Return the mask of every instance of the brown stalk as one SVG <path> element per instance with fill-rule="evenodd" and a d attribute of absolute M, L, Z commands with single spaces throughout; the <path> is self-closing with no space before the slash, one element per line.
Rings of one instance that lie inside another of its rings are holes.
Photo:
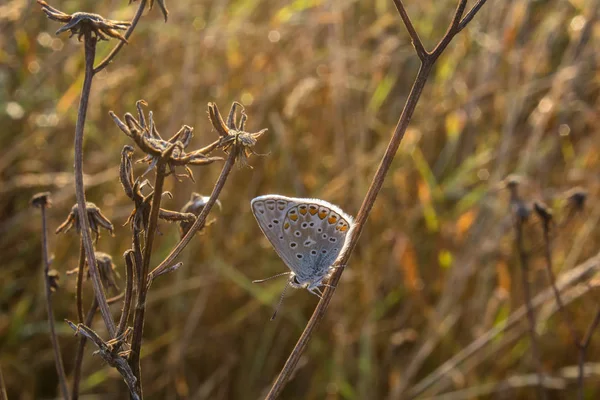
<path fill-rule="evenodd" d="M 156 176 L 154 184 L 154 194 L 152 198 L 151 208 L 148 226 L 145 236 L 146 241 L 143 256 L 141 269 L 137 272 L 140 274 L 140 281 L 137 290 L 137 296 L 136 305 L 134 313 L 133 330 L 131 349 L 132 350 L 129 362 L 133 373 L 136 378 L 136 392 L 142 397 L 141 371 L 140 360 L 141 346 L 146 305 L 147 287 L 147 279 L 154 238 L 156 233 L 164 183 L 166 172 L 166 160 L 161 158 L 156 165 Z"/>
<path fill-rule="evenodd" d="M 6 391 L 6 387 L 3 376 L 1 366 L 0 367 L 0 400 L 8 400 L 7 392 Z"/>
<path fill-rule="evenodd" d="M 272 400 L 277 398 L 283 390 L 294 370 L 302 354 L 306 348 L 313 332 L 324 316 L 344 269 L 348 262 L 355 248 L 379 192 L 408 126 L 428 77 L 436 61 L 455 35 L 463 29 L 487 0 L 479 0 L 462 20 L 467 0 L 460 0 L 448 30 L 432 52 L 426 51 L 407 13 L 401 0 L 393 0 L 410 36 L 417 54 L 421 60 L 421 65 L 410 92 L 403 110 L 384 155 L 380 163 L 359 211 L 347 242 L 335 263 L 338 267 L 334 271 L 323 294 L 304 330 L 267 395 L 266 399 Z"/>
<path fill-rule="evenodd" d="M 80 239 L 80 254 L 78 268 L 77 272 L 76 289 L 76 298 L 78 318 L 78 323 L 83 323 L 84 319 L 83 310 L 83 300 L 82 296 L 83 292 L 83 282 L 85 261 L 85 257 L 86 257 L 82 239 Z"/>
<path fill-rule="evenodd" d="M 75 131 L 75 141 L 74 145 L 75 153 L 74 173 L 75 177 L 75 189 L 78 208 L 79 219 L 81 226 L 81 238 L 85 251 L 96 298 L 99 306 L 100 312 L 107 328 L 110 336 L 114 337 L 116 328 L 110 312 L 102 282 L 97 267 L 87 214 L 85 193 L 85 189 L 83 179 L 83 147 L 84 129 L 92 83 L 94 75 L 93 66 L 95 56 L 97 39 L 93 37 L 90 31 L 87 31 L 84 36 L 85 62 L 85 71 L 83 87 L 82 89 Z"/>
<path fill-rule="evenodd" d="M 534 311 L 531 299 L 531 290 L 529 280 L 529 265 L 528 254 L 525 249 L 523 233 L 523 218 L 519 215 L 515 215 L 515 243 L 518 253 L 521 266 L 521 273 L 523 290 L 528 322 L 532 356 L 534 360 L 538 378 L 538 399 L 546 399 L 546 393 L 544 387 L 544 376 L 541 361 L 539 355 L 539 348 L 536 330 L 536 324 Z"/>
<path fill-rule="evenodd" d="M 79 396 L 79 386 L 81 379 L 81 371 L 84 351 L 87 339 L 85 336 L 81 336 L 78 343 L 76 351 L 75 361 L 73 373 L 72 394 L 72 400 L 77 400 Z M 81 322 L 86 326 L 91 327 L 93 320 L 93 318 L 97 310 L 97 302 L 95 298 L 94 298 L 85 319 L 86 320 Z"/>
<path fill-rule="evenodd" d="M 105 59 L 101 61 L 99 65 L 92 70 L 94 74 L 100 72 L 109 65 L 121 49 L 126 42 L 120 40 L 117 44 Z M 147 0 L 141 0 L 135 15 L 131 22 L 131 24 L 127 30 L 124 34 L 125 39 L 129 39 L 134 30 L 142 15 L 147 2 Z"/>
<path fill-rule="evenodd" d="M 126 275 L 125 292 L 122 311 L 119 323 L 117 328 L 117 332 L 116 337 L 121 336 L 124 332 L 126 328 L 131 306 L 133 295 L 133 278 L 134 280 L 133 271 L 134 256 L 132 250 L 127 250 L 124 255 L 126 266 Z"/>
<path fill-rule="evenodd" d="M 52 302 L 52 292 L 51 279 L 49 275 L 50 267 L 50 261 L 48 253 L 46 212 L 47 202 L 42 202 L 40 203 L 42 226 L 42 253 L 46 303 L 47 308 L 48 320 L 50 334 L 58 378 L 63 398 L 67 400 L 70 398 L 69 392 L 67 386 L 67 382 L 62 358 L 58 338 L 56 334 Z"/>
<path fill-rule="evenodd" d="M 209 199 L 194 223 L 186 234 L 171 252 L 150 274 L 154 275 L 170 266 L 173 262 L 185 248 L 193 238 L 196 232 L 203 228 L 206 222 L 208 216 L 212 208 L 216 202 L 223 188 L 235 162 L 236 156 L 236 152 L 232 149 L 222 169 L 219 177 L 214 187 Z"/>

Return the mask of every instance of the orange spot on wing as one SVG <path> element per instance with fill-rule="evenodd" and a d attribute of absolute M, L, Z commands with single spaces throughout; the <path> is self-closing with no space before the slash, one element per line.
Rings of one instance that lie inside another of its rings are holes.
<path fill-rule="evenodd" d="M 299 209 L 299 213 L 303 215 L 305 215 L 307 211 L 306 206 L 300 206 Z"/>
<path fill-rule="evenodd" d="M 328 221 L 330 224 L 334 224 L 337 220 L 337 216 L 333 215 L 331 215 L 328 219 Z"/>
<path fill-rule="evenodd" d="M 343 232 L 347 231 L 348 230 L 348 226 L 347 225 L 343 225 L 339 227 L 339 230 Z"/>
<path fill-rule="evenodd" d="M 284 225 L 284 229 L 288 229 L 290 226 L 290 225 L 287 221 Z"/>
<path fill-rule="evenodd" d="M 316 207 L 314 206 L 310 206 L 309 208 L 309 212 L 311 215 L 315 215 L 317 212 L 318 211 Z"/>
<path fill-rule="evenodd" d="M 327 210 L 323 210 L 319 211 L 318 215 L 321 220 L 322 220 L 326 217 L 328 213 Z"/>
<path fill-rule="evenodd" d="M 298 216 L 295 214 L 290 215 L 289 217 L 292 221 L 296 221 L 298 220 Z"/>

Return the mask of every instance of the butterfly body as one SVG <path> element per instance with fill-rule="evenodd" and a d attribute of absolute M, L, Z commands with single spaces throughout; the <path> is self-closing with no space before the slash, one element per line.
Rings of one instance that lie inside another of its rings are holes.
<path fill-rule="evenodd" d="M 331 273 L 333 264 L 344 246 L 348 234 L 352 225 L 352 217 L 342 211 L 339 207 L 318 199 L 294 198 L 277 195 L 264 195 L 253 199 L 251 203 L 253 213 L 261 229 L 279 255 L 291 271 L 289 285 L 296 288 L 304 288 L 317 295 L 319 285 L 323 286 L 323 282 Z"/>

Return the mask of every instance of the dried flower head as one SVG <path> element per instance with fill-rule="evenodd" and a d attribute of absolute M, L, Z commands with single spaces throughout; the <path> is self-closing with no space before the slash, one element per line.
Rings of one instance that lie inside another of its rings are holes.
<path fill-rule="evenodd" d="M 117 268 L 113 262 L 112 258 L 109 254 L 102 252 L 95 252 L 95 256 L 98 269 L 101 279 L 105 288 L 113 288 L 117 291 L 119 288 L 115 280 L 115 273 L 118 277 L 118 275 L 115 270 Z M 87 274 L 88 280 L 90 277 L 89 268 L 87 268 Z"/>
<path fill-rule="evenodd" d="M 157 3 L 164 17 L 165 22 L 167 22 L 169 12 L 168 11 L 165 4 L 165 0 L 156 0 Z M 150 3 L 149 8 L 152 9 L 154 5 L 155 0 L 150 0 Z M 132 1 L 138 1 L 136 0 L 129 0 L 130 5 Z"/>
<path fill-rule="evenodd" d="M 109 20 L 97 14 L 81 12 L 77 12 L 70 15 L 63 12 L 49 5 L 44 0 L 36 0 L 41 5 L 42 9 L 49 19 L 65 23 L 65 25 L 56 31 L 57 35 L 66 31 L 70 31 L 71 37 L 77 33 L 79 41 L 86 33 L 94 34 L 98 40 L 108 40 L 108 37 L 116 38 L 126 43 L 126 38 L 119 33 L 119 30 L 127 30 L 131 23 L 126 21 L 119 21 Z"/>
<path fill-rule="evenodd" d="M 208 109 L 209 119 L 221 137 L 218 147 L 227 153 L 231 151 L 235 152 L 235 156 L 241 166 L 248 166 L 248 159 L 252 154 L 258 155 L 253 149 L 259 139 L 268 129 L 263 129 L 255 133 L 251 133 L 244 131 L 247 118 L 243 105 L 234 101 L 230 110 L 226 124 L 223 120 L 216 104 L 214 103 L 208 103 Z M 237 116 L 236 113 L 238 107 L 242 108 L 239 123 L 236 123 Z"/>
<path fill-rule="evenodd" d="M 204 208 L 210 197 L 201 195 L 197 193 L 193 192 L 190 199 L 181 209 L 181 213 L 187 214 L 191 214 L 197 217 L 201 213 Z M 193 224 L 196 218 L 190 221 L 180 221 L 180 233 L 181 237 L 185 236 Z M 216 204 L 220 211 L 222 207 L 221 203 L 217 198 Z M 213 219 L 212 221 L 208 222 L 205 226 L 212 224 L 215 220 Z"/>
<path fill-rule="evenodd" d="M 30 203 L 33 207 L 39 208 L 46 207 L 50 207 L 51 205 L 50 194 L 49 192 L 41 192 L 36 194 L 31 198 Z"/>
<path fill-rule="evenodd" d="M 112 258 L 109 254 L 102 252 L 97 251 L 93 254 L 95 254 L 96 262 L 101 279 L 105 288 L 113 288 L 117 291 L 119 288 L 116 282 L 115 277 L 119 277 L 119 275 L 116 271 L 116 266 L 113 262 Z M 90 275 L 89 266 L 86 259 L 84 270 L 86 279 L 90 279 Z M 67 275 L 74 275 L 78 273 L 78 268 L 75 268 L 66 272 Z"/>
<path fill-rule="evenodd" d="M 138 120 L 129 113 L 124 114 L 125 124 L 111 110 L 110 114 L 117 125 L 126 135 L 133 139 L 136 145 L 147 155 L 137 162 L 145 162 L 150 165 L 146 173 L 155 167 L 159 161 L 165 162 L 169 168 L 169 174 L 173 173 L 177 177 L 181 176 L 175 173 L 175 167 L 183 166 L 187 172 L 183 175 L 193 180 L 193 175 L 189 166 L 206 165 L 222 159 L 221 157 L 208 157 L 209 153 L 216 149 L 220 141 L 216 141 L 210 145 L 195 151 L 187 153 L 184 150 L 189 144 L 193 135 L 193 128 L 185 125 L 174 135 L 169 140 L 164 140 L 158 132 L 154 123 L 153 114 L 150 110 L 147 123 L 143 111 L 142 106 L 147 103 L 140 99 L 136 104 L 138 112 Z"/>
<path fill-rule="evenodd" d="M 86 205 L 87 217 L 89 222 L 90 228 L 95 234 L 97 243 L 99 235 L 99 228 L 101 227 L 109 231 L 112 237 L 114 228 L 111 222 L 104 216 L 99 208 L 93 202 L 87 202 Z M 56 229 L 55 233 L 68 233 L 74 226 L 78 234 L 81 230 L 81 225 L 79 220 L 78 207 L 76 203 L 72 208 L 66 220 Z"/>

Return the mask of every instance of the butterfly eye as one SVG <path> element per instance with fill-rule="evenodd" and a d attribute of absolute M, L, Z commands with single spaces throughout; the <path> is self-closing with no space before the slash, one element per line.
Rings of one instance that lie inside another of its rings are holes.
<path fill-rule="evenodd" d="M 297 276 L 294 276 L 292 280 L 294 284 L 300 285 L 300 281 L 299 283 Z"/>

